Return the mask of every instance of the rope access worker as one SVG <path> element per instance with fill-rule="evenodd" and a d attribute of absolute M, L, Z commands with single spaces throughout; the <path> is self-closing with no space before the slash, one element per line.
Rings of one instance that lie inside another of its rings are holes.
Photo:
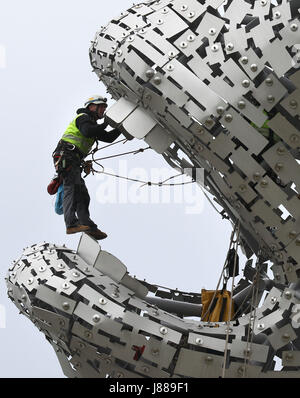
<path fill-rule="evenodd" d="M 107 98 L 100 96 L 93 96 L 86 101 L 85 108 L 77 109 L 77 115 L 74 120 L 70 123 L 58 144 L 52 156 L 57 173 L 62 178 L 64 191 L 63 204 L 64 218 L 66 226 L 66 234 L 74 234 L 80 232 L 85 232 L 97 240 L 105 239 L 108 235 L 101 231 L 97 226 L 90 218 L 89 207 L 90 197 L 84 181 L 80 174 L 82 170 L 81 165 L 83 160 L 89 153 L 92 147 L 97 140 L 109 143 L 113 142 L 120 136 L 121 132 L 117 129 L 108 132 L 105 130 L 108 124 L 105 120 L 102 124 L 97 124 L 97 120 L 102 119 L 107 106 Z"/>

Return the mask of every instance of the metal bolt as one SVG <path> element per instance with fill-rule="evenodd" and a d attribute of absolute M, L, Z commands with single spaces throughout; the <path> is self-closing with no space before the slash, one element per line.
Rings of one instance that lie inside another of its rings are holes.
<path fill-rule="evenodd" d="M 119 297 L 119 293 L 118 292 L 114 292 L 113 294 L 112 292 L 112 297 L 117 298 Z"/>
<path fill-rule="evenodd" d="M 116 53 L 118 57 L 122 56 L 123 53 L 122 50 L 118 50 Z"/>
<path fill-rule="evenodd" d="M 148 373 L 150 370 L 148 367 L 144 366 L 143 365 L 142 370 L 146 373 Z"/>
<path fill-rule="evenodd" d="M 209 31 L 209 35 L 214 36 L 216 33 L 216 29 L 214 28 L 210 28 Z"/>
<path fill-rule="evenodd" d="M 294 359 L 294 357 L 292 353 L 286 353 L 285 356 L 285 360 L 290 361 Z"/>
<path fill-rule="evenodd" d="M 272 86 L 274 82 L 272 78 L 270 77 L 268 77 L 265 81 L 266 85 L 268 86 Z"/>
<path fill-rule="evenodd" d="M 223 115 L 223 114 L 225 111 L 224 107 L 220 106 L 216 108 L 218 109 L 216 110 L 219 115 Z"/>
<path fill-rule="evenodd" d="M 165 327 L 161 327 L 159 330 L 161 334 L 165 335 L 166 333 L 167 335 L 168 329 Z"/>
<path fill-rule="evenodd" d="M 274 96 L 273 95 L 269 95 L 267 96 L 267 100 L 269 103 L 273 103 L 275 100 Z"/>
<path fill-rule="evenodd" d="M 171 51 L 168 53 L 168 57 L 171 59 L 174 58 L 176 54 L 174 53 L 176 52 Z"/>
<path fill-rule="evenodd" d="M 282 163 L 276 163 L 275 168 L 276 172 L 277 170 L 278 172 L 282 170 L 284 166 Z"/>
<path fill-rule="evenodd" d="M 39 272 L 45 272 L 46 271 L 46 267 L 42 266 L 39 268 Z"/>
<path fill-rule="evenodd" d="M 28 282 L 29 285 L 33 284 L 34 280 L 33 278 L 29 278 L 27 282 Z"/>
<path fill-rule="evenodd" d="M 290 136 L 290 141 L 294 143 L 298 142 L 299 141 L 299 137 L 295 134 L 294 134 Z"/>
<path fill-rule="evenodd" d="M 256 72 L 258 69 L 258 68 L 257 64 L 252 64 L 250 68 L 252 72 Z"/>
<path fill-rule="evenodd" d="M 290 101 L 289 104 L 292 109 L 296 109 L 298 106 L 298 102 L 297 101 L 293 99 L 293 100 Z"/>
<path fill-rule="evenodd" d="M 263 7 L 267 5 L 268 3 L 268 1 L 266 0 L 260 0 L 261 7 L 262 5 Z"/>
<path fill-rule="evenodd" d="M 238 107 L 239 109 L 243 109 L 247 106 L 246 105 L 245 101 L 241 100 L 238 102 Z"/>
<path fill-rule="evenodd" d="M 169 71 L 173 71 L 174 69 L 174 65 L 171 64 L 167 66 L 167 70 Z"/>
<path fill-rule="evenodd" d="M 290 238 L 293 239 L 297 236 L 297 232 L 293 230 L 293 231 L 290 232 L 289 235 Z"/>
<path fill-rule="evenodd" d="M 216 44 L 214 44 L 211 48 L 212 52 L 217 52 L 219 50 L 219 46 Z"/>
<path fill-rule="evenodd" d="M 278 11 L 277 10 L 274 14 L 275 19 L 279 19 L 281 17 L 281 13 Z"/>
<path fill-rule="evenodd" d="M 228 123 L 231 123 L 233 119 L 233 116 L 231 114 L 227 114 L 225 117 L 225 121 Z"/>
<path fill-rule="evenodd" d="M 284 294 L 285 298 L 289 300 L 292 298 L 292 292 L 290 291 L 285 291 Z"/>
<path fill-rule="evenodd" d="M 68 302 L 64 302 L 62 305 L 62 308 L 65 310 L 69 310 L 70 308 L 70 304 Z"/>
<path fill-rule="evenodd" d="M 100 298 L 99 301 L 99 302 L 101 305 L 105 305 L 107 302 L 104 298 Z"/>
<path fill-rule="evenodd" d="M 276 151 L 278 155 L 283 155 L 285 152 L 285 148 L 283 147 L 278 147 Z"/>
<path fill-rule="evenodd" d="M 190 35 L 187 37 L 187 41 L 192 42 L 195 40 L 195 36 L 194 35 Z"/>
<path fill-rule="evenodd" d="M 213 357 L 209 356 L 208 355 L 205 359 L 205 361 L 208 365 L 209 364 L 213 362 Z"/>
<path fill-rule="evenodd" d="M 164 8 L 162 11 L 162 14 L 167 14 L 169 12 L 168 8 Z"/>
<path fill-rule="evenodd" d="M 188 8 L 188 6 L 186 5 L 182 5 L 181 7 L 181 11 L 186 11 Z"/>
<path fill-rule="evenodd" d="M 95 314 L 92 319 L 94 321 L 92 322 L 99 323 L 101 319 L 99 315 L 97 314 Z"/>
<path fill-rule="evenodd" d="M 242 82 L 243 87 L 248 88 L 250 85 L 250 81 L 246 79 Z"/>
<path fill-rule="evenodd" d="M 258 324 L 257 328 L 260 330 L 264 329 L 265 325 L 262 323 L 260 324 Z"/>
<path fill-rule="evenodd" d="M 289 341 L 291 337 L 290 336 L 288 333 L 284 333 L 282 336 L 282 340 L 287 341 Z"/>
<path fill-rule="evenodd" d="M 188 15 L 189 18 L 193 18 L 195 16 L 195 12 L 190 12 Z"/>
<path fill-rule="evenodd" d="M 180 47 L 182 48 L 186 48 L 187 47 L 187 43 L 183 41 L 183 42 L 180 43 Z"/>
<path fill-rule="evenodd" d="M 261 174 L 258 172 L 257 172 L 253 174 L 253 179 L 257 181 L 261 178 Z"/>
<path fill-rule="evenodd" d="M 265 180 L 262 180 L 260 184 L 264 189 L 268 184 L 269 183 Z"/>
<path fill-rule="evenodd" d="M 75 277 L 80 277 L 80 273 L 76 271 L 74 271 L 72 275 Z"/>
<path fill-rule="evenodd" d="M 161 77 L 157 76 L 153 79 L 154 84 L 157 85 L 161 84 Z"/>
<path fill-rule="evenodd" d="M 227 51 L 231 51 L 235 48 L 234 47 L 233 43 L 228 43 L 226 47 Z"/>
<path fill-rule="evenodd" d="M 116 378 L 120 378 L 124 377 L 124 374 L 120 372 L 117 372 L 116 374 Z"/>
<path fill-rule="evenodd" d="M 270 300 L 272 304 L 275 304 L 277 302 L 277 298 L 275 297 L 271 297 L 271 299 Z"/>
<path fill-rule="evenodd" d="M 298 29 L 298 25 L 295 23 L 291 24 L 290 27 L 291 31 L 296 32 Z"/>
<path fill-rule="evenodd" d="M 198 126 L 197 129 L 197 131 L 199 135 L 203 135 L 205 131 L 201 126 Z"/>
<path fill-rule="evenodd" d="M 249 61 L 248 57 L 244 56 L 241 58 L 241 62 L 246 65 L 246 63 L 247 65 Z"/>
<path fill-rule="evenodd" d="M 91 338 L 92 337 L 92 333 L 89 331 L 85 331 L 84 335 L 85 335 L 86 338 Z"/>
<path fill-rule="evenodd" d="M 161 19 L 158 19 L 157 22 L 158 25 L 161 25 L 165 22 Z"/>
<path fill-rule="evenodd" d="M 203 343 L 203 339 L 201 338 L 196 338 L 195 342 L 196 342 L 197 345 L 202 345 Z"/>
<path fill-rule="evenodd" d="M 147 78 L 152 78 L 153 77 L 155 73 L 153 69 L 150 69 L 146 71 L 145 74 Z"/>
<path fill-rule="evenodd" d="M 66 282 L 62 284 L 62 288 L 66 290 L 69 289 L 70 285 Z"/>
<path fill-rule="evenodd" d="M 153 349 L 152 348 L 151 353 L 153 356 L 158 356 L 159 354 L 159 349 Z"/>
<path fill-rule="evenodd" d="M 244 184 L 243 184 L 239 186 L 239 189 L 242 193 L 246 191 L 247 190 L 247 186 Z"/>
<path fill-rule="evenodd" d="M 64 264 L 60 264 L 57 266 L 61 269 L 64 269 L 65 267 L 65 265 Z"/>

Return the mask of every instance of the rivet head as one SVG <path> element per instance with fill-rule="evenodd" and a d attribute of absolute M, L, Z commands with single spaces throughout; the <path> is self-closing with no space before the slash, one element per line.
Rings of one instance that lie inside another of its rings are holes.
<path fill-rule="evenodd" d="M 247 88 L 250 87 L 250 81 L 246 79 L 245 80 L 244 79 L 242 83 L 243 87 Z"/>
<path fill-rule="evenodd" d="M 227 52 L 228 51 L 232 51 L 234 48 L 234 47 L 233 43 L 228 43 L 226 47 Z"/>
<path fill-rule="evenodd" d="M 168 8 L 164 8 L 162 11 L 162 14 L 167 14 L 169 12 Z"/>
<path fill-rule="evenodd" d="M 278 11 L 277 10 L 274 14 L 275 19 L 277 19 L 281 18 L 281 13 Z"/>
<path fill-rule="evenodd" d="M 275 297 L 271 297 L 271 299 L 270 300 L 272 304 L 275 304 L 277 302 L 277 298 Z"/>
<path fill-rule="evenodd" d="M 92 337 L 92 333 L 91 332 L 87 330 L 87 331 L 84 332 L 85 337 L 89 339 Z"/>
<path fill-rule="evenodd" d="M 211 48 L 212 52 L 217 52 L 219 50 L 219 46 L 216 44 L 214 44 Z"/>
<path fill-rule="evenodd" d="M 34 279 L 33 278 L 29 278 L 27 282 L 28 282 L 29 286 L 30 285 L 34 283 Z"/>
<path fill-rule="evenodd" d="M 158 25 L 161 25 L 165 22 L 161 19 L 158 19 L 157 22 Z"/>
<path fill-rule="evenodd" d="M 123 53 L 122 50 L 118 50 L 116 53 L 118 57 L 122 56 Z"/>
<path fill-rule="evenodd" d="M 70 304 L 68 302 L 64 302 L 62 305 L 62 308 L 65 310 L 69 310 L 70 308 Z"/>
<path fill-rule="evenodd" d="M 246 102 L 242 100 L 241 99 L 238 103 L 238 108 L 241 109 L 245 109 L 246 105 Z"/>
<path fill-rule="evenodd" d="M 202 345 L 203 343 L 203 339 L 201 338 L 196 338 L 195 342 L 196 342 L 197 345 Z"/>
<path fill-rule="evenodd" d="M 291 31 L 296 32 L 298 29 L 298 25 L 295 23 L 291 24 L 290 27 Z"/>
<path fill-rule="evenodd" d="M 46 271 L 46 267 L 42 266 L 40 267 L 39 268 L 39 272 L 45 272 Z"/>
<path fill-rule="evenodd" d="M 290 101 L 289 104 L 292 109 L 296 109 L 298 106 L 298 102 L 297 101 L 293 99 L 293 100 Z"/>
<path fill-rule="evenodd" d="M 283 147 L 278 147 L 276 151 L 278 155 L 283 155 L 285 152 L 285 148 Z"/>
<path fill-rule="evenodd" d="M 167 66 L 167 70 L 169 71 L 173 71 L 174 69 L 174 65 L 170 64 Z"/>
<path fill-rule="evenodd" d="M 263 187 L 264 188 L 268 186 L 268 184 L 267 180 L 265 180 L 263 179 L 260 184 L 262 188 Z"/>
<path fill-rule="evenodd" d="M 257 72 L 258 68 L 257 64 L 252 64 L 250 68 L 252 72 Z"/>
<path fill-rule="evenodd" d="M 282 170 L 284 166 L 282 163 L 276 163 L 275 168 L 276 172 L 277 170 L 278 172 Z"/>
<path fill-rule="evenodd" d="M 117 298 L 119 297 L 119 293 L 118 292 L 114 292 L 113 294 L 112 292 L 112 297 Z"/>
<path fill-rule="evenodd" d="M 62 284 L 62 288 L 66 290 L 70 288 L 70 285 L 66 282 Z"/>
<path fill-rule="evenodd" d="M 64 269 L 65 267 L 65 265 L 64 264 L 60 264 L 57 266 L 61 269 Z"/>
<path fill-rule="evenodd" d="M 263 7 L 267 5 L 268 3 L 268 1 L 266 0 L 260 0 L 261 7 L 262 5 Z"/>
<path fill-rule="evenodd" d="M 240 192 L 244 193 L 247 189 L 247 186 L 244 184 L 240 185 L 239 188 Z"/>
<path fill-rule="evenodd" d="M 241 62 L 246 65 L 246 63 L 247 65 L 249 61 L 248 57 L 244 56 L 241 58 Z"/>
<path fill-rule="evenodd" d="M 267 100 L 269 103 L 273 103 L 275 100 L 274 96 L 273 95 L 269 95 L 267 96 Z"/>
<path fill-rule="evenodd" d="M 228 123 L 232 122 L 233 118 L 234 117 L 230 114 L 227 114 L 225 117 L 225 121 Z"/>
<path fill-rule="evenodd" d="M 151 350 L 151 354 L 154 356 L 158 356 L 159 354 L 159 349 L 152 348 L 154 349 Z"/>
<path fill-rule="evenodd" d="M 186 11 L 188 8 L 188 6 L 186 5 L 182 5 L 181 7 L 181 11 Z"/>
<path fill-rule="evenodd" d="M 205 357 L 205 361 L 208 365 L 209 364 L 213 362 L 213 357 L 209 356 Z"/>
<path fill-rule="evenodd" d="M 210 28 L 209 31 L 209 35 L 214 36 L 216 33 L 216 29 L 214 28 Z"/>
<path fill-rule="evenodd" d="M 258 324 L 257 328 L 260 330 L 264 329 L 265 325 L 263 323 L 259 323 L 261 324 Z"/>
<path fill-rule="evenodd" d="M 117 372 L 116 374 L 116 378 L 123 378 L 124 376 L 125 375 L 121 372 Z"/>
<path fill-rule="evenodd" d="M 107 302 L 104 298 L 100 298 L 99 301 L 99 302 L 101 305 L 105 305 Z"/>
<path fill-rule="evenodd" d="M 186 48 L 187 47 L 187 43 L 183 41 L 183 42 L 180 43 L 180 47 L 182 48 Z"/>
<path fill-rule="evenodd" d="M 284 297 L 289 300 L 292 298 L 292 292 L 290 291 L 285 291 L 284 293 Z"/>
<path fill-rule="evenodd" d="M 187 41 L 192 42 L 195 40 L 195 36 L 194 35 L 190 35 L 187 37 Z"/>
<path fill-rule="evenodd" d="M 145 74 L 147 78 L 152 78 L 153 77 L 155 73 L 153 69 L 150 69 L 146 71 Z"/>
<path fill-rule="evenodd" d="M 75 270 L 72 274 L 73 276 L 77 278 L 78 277 L 80 277 L 80 273 L 76 271 Z"/>
<path fill-rule="evenodd" d="M 292 353 L 286 353 L 285 356 L 285 360 L 290 361 L 294 359 L 294 357 Z"/>
<path fill-rule="evenodd" d="M 268 77 L 265 81 L 266 85 L 268 86 L 272 86 L 274 83 L 273 79 L 270 77 Z"/>
<path fill-rule="evenodd" d="M 217 108 L 216 112 L 217 110 L 217 114 L 222 115 L 223 115 L 223 114 L 225 111 L 224 107 L 221 106 L 217 107 Z"/>
<path fill-rule="evenodd" d="M 254 173 L 253 176 L 254 180 L 258 181 L 261 177 L 261 174 L 258 172 Z"/>
<path fill-rule="evenodd" d="M 143 372 L 147 373 L 151 370 L 146 366 L 143 366 L 142 368 Z"/>
<path fill-rule="evenodd" d="M 282 336 L 282 340 L 287 341 L 289 341 L 291 337 L 288 333 L 284 333 Z"/>
<path fill-rule="evenodd" d="M 299 137 L 295 134 L 294 134 L 290 136 L 290 141 L 294 143 L 298 142 L 299 141 Z"/>
<path fill-rule="evenodd" d="M 297 232 L 293 230 L 294 231 L 290 231 L 289 236 L 289 238 L 293 239 L 297 236 Z"/>
<path fill-rule="evenodd" d="M 199 126 L 197 126 L 197 131 L 199 135 L 203 135 L 205 131 L 203 127 Z"/>
<path fill-rule="evenodd" d="M 193 18 L 195 16 L 195 12 L 192 11 L 192 13 L 191 11 L 188 15 L 189 18 Z"/>
<path fill-rule="evenodd" d="M 161 80 L 162 82 L 161 77 L 157 76 L 156 76 L 153 80 L 154 84 L 157 85 L 161 84 Z"/>
<path fill-rule="evenodd" d="M 174 58 L 176 54 L 175 53 L 174 51 L 170 51 L 168 54 L 168 56 L 170 59 Z"/>
<path fill-rule="evenodd" d="M 168 331 L 169 330 L 165 327 L 161 327 L 159 330 L 162 335 L 166 335 Z"/>
<path fill-rule="evenodd" d="M 99 323 L 101 319 L 99 315 L 97 314 L 95 314 L 92 319 L 94 323 Z"/>

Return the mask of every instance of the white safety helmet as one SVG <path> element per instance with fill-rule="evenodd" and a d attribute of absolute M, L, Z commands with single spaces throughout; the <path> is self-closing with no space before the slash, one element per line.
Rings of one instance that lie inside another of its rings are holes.
<path fill-rule="evenodd" d="M 107 98 L 97 95 L 93 95 L 95 96 L 91 96 L 85 103 L 84 106 L 86 107 L 90 105 L 91 104 L 97 104 L 95 105 L 103 104 L 107 105 Z"/>

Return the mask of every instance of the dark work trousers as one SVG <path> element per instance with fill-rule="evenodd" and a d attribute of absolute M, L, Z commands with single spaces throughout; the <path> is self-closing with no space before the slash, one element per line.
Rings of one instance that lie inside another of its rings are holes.
<path fill-rule="evenodd" d="M 90 226 L 92 229 L 96 229 L 97 225 L 91 220 L 89 210 L 90 198 L 85 182 L 81 176 L 80 159 L 76 151 L 71 151 L 64 148 L 64 153 L 61 158 L 65 160 L 65 167 L 61 173 L 63 180 L 64 191 L 63 202 L 64 219 L 67 228 L 75 226 L 79 224 L 80 225 Z"/>

